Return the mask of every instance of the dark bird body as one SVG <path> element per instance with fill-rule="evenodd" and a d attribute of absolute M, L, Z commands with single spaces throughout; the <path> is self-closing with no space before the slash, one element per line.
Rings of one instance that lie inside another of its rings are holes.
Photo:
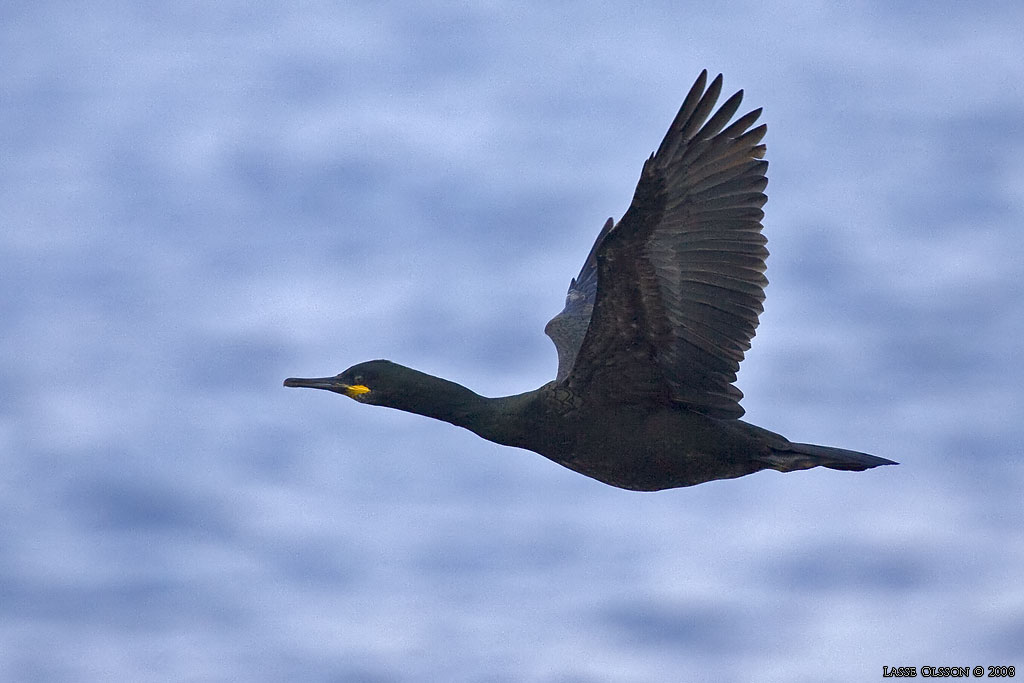
<path fill-rule="evenodd" d="M 363 402 L 420 414 L 464 427 L 493 442 L 534 451 L 570 469 L 617 487 L 638 490 L 658 490 L 741 476 L 768 468 L 786 472 L 818 466 L 857 471 L 893 462 L 869 454 L 796 442 L 741 420 L 740 393 L 733 383 L 762 311 L 766 251 L 761 222 L 765 197 L 764 125 L 751 128 L 761 112 L 757 109 L 729 123 L 743 98 L 740 90 L 712 114 L 721 89 L 720 74 L 708 87 L 705 71 L 692 87 L 660 147 L 645 163 L 631 206 L 617 225 L 608 219 L 577 278 L 571 282 L 564 310 L 545 327 L 558 352 L 558 378 L 534 391 L 501 398 L 484 398 L 457 384 L 384 360 L 361 363 L 329 379 L 287 379 L 284 385 L 328 389 Z"/>

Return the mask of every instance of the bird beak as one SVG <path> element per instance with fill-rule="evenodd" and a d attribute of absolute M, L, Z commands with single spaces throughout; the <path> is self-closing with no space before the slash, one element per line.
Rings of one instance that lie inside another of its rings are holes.
<path fill-rule="evenodd" d="M 350 385 L 343 383 L 336 377 L 326 377 L 324 378 L 289 378 L 284 381 L 284 387 L 298 387 L 322 389 L 331 391 L 343 394 L 351 398 L 355 398 L 362 395 L 370 392 L 370 389 L 364 385 Z"/>

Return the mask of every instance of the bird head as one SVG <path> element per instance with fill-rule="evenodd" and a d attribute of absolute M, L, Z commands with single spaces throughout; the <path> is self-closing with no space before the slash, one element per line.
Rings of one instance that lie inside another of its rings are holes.
<path fill-rule="evenodd" d="M 284 381 L 284 386 L 322 389 L 341 394 L 363 403 L 382 405 L 390 405 L 389 397 L 399 388 L 396 384 L 395 378 L 401 366 L 386 360 L 374 360 L 355 365 L 333 377 L 313 378 L 289 378 Z"/>

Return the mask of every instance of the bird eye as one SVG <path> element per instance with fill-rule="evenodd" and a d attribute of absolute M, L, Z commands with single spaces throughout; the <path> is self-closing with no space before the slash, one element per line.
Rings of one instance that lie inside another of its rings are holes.
<path fill-rule="evenodd" d="M 362 375 L 355 375 L 353 379 L 354 384 L 358 385 L 363 384 L 363 379 Z"/>

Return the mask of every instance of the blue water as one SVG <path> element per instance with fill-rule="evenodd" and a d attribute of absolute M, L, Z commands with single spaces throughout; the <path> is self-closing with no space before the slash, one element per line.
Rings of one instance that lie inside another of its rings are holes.
<path fill-rule="evenodd" d="M 9 3 L 0 14 L 0 519 L 0 679 L 16 681 L 133 680 L 474 681 L 877 680 L 886 666 L 1024 665 L 1022 398 L 1024 127 L 1024 11 L 921 3 L 782 11 L 756 3 L 696 14 L 671 2 L 629 9 L 597 4 L 496 6 L 225 3 L 152 7 L 102 1 L 76 11 L 60 3 Z M 865 450 L 903 463 L 863 473 L 771 473 L 649 495 L 611 489 L 528 453 L 496 446 L 446 424 L 280 385 L 283 377 L 333 374 L 358 361 L 386 357 L 497 396 L 532 389 L 554 376 L 555 352 L 542 332 L 605 218 L 625 211 L 643 160 L 655 148 L 693 78 L 704 67 L 725 73 L 726 90 L 742 88 L 769 124 L 769 279 L 766 312 L 739 379 L 749 420 L 795 439 Z"/>

